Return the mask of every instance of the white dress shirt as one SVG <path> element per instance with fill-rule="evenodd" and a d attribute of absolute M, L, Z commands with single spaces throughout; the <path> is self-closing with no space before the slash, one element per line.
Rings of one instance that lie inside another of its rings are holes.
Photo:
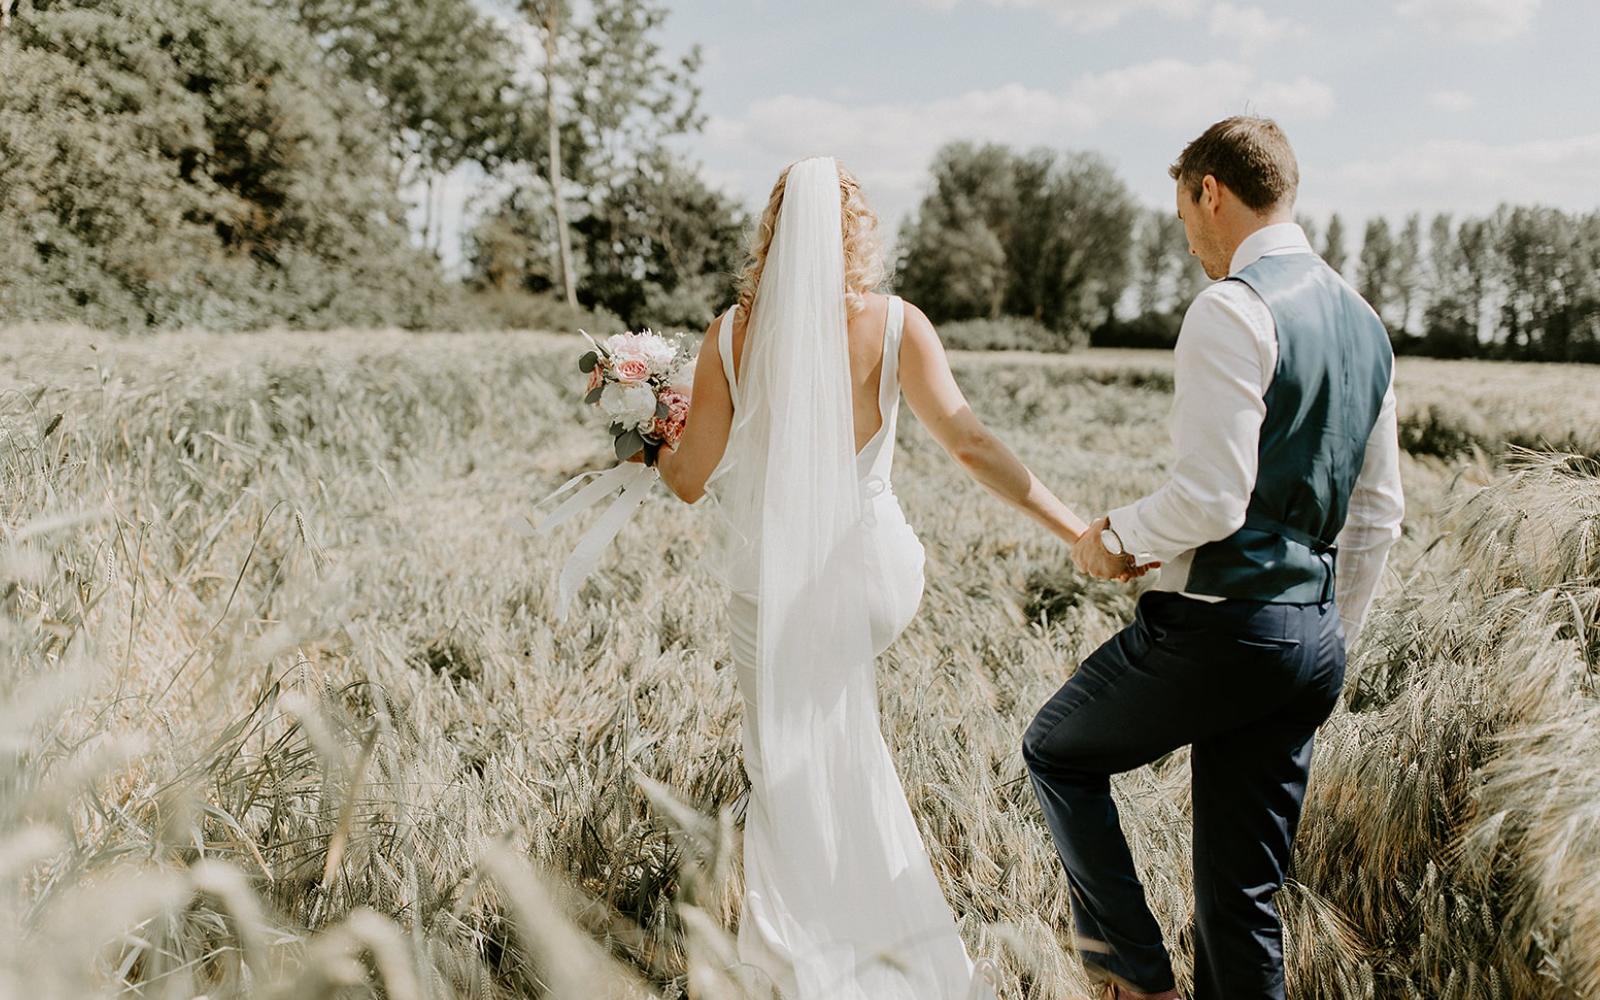
<path fill-rule="evenodd" d="M 1200 292 L 1186 313 L 1175 349 L 1175 391 L 1169 426 L 1177 457 L 1169 480 L 1153 493 L 1110 514 L 1110 522 L 1126 547 L 1142 562 L 1157 558 L 1164 563 L 1153 589 L 1184 592 L 1195 548 L 1228 537 L 1242 525 L 1257 476 L 1260 431 L 1266 411 L 1264 398 L 1277 366 L 1278 346 L 1274 320 L 1264 300 L 1243 281 L 1220 281 Z M 1354 643 L 1381 577 L 1389 549 L 1399 536 L 1404 507 L 1400 475 L 1395 394 L 1392 379 L 1366 448 L 1363 466 L 1349 501 L 1347 521 L 1337 540 L 1336 599 L 1349 643 Z M 1313 252 L 1302 229 L 1292 222 L 1265 226 L 1243 241 L 1232 258 L 1230 275 L 1268 255 Z M 1205 601 L 1218 599 L 1207 595 L 1185 594 Z"/>

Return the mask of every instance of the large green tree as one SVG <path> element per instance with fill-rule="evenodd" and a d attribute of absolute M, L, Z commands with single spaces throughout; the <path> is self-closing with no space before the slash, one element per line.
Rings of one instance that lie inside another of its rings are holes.
<path fill-rule="evenodd" d="M 659 150 L 610 183 L 601 199 L 573 225 L 573 258 L 579 278 L 576 290 L 581 302 L 615 312 L 632 327 L 646 324 L 702 329 L 720 307 L 730 301 L 748 220 L 738 205 L 703 182 L 695 170 Z M 544 293 L 559 290 L 561 270 L 546 191 L 520 186 L 483 218 L 468 239 L 468 255 L 476 282 L 497 289 Z"/>
<path fill-rule="evenodd" d="M 1496 255 L 1503 276 L 1499 326 L 1508 352 L 1515 357 L 1544 360 L 1594 360 L 1597 279 L 1592 220 L 1544 207 L 1502 207 L 1495 215 Z"/>
<path fill-rule="evenodd" d="M 1344 224 L 1340 215 L 1335 212 L 1330 217 L 1324 235 L 1324 241 L 1320 254 L 1326 263 L 1336 271 L 1343 273 L 1348 262 L 1348 252 Z"/>
<path fill-rule="evenodd" d="M 356 81 L 384 120 L 402 187 L 422 186 L 424 193 L 423 244 L 437 248 L 441 231 L 435 200 L 439 180 L 464 162 L 475 161 L 492 168 L 513 144 L 525 144 L 526 97 L 515 85 L 517 54 L 503 23 L 487 15 L 474 0 L 264 0 L 271 7 L 292 17 L 313 35 L 335 72 Z"/>
<path fill-rule="evenodd" d="M 652 323 L 674 327 L 705 328 L 718 308 L 731 300 L 734 274 L 742 255 L 747 218 L 735 203 L 703 183 L 695 171 L 659 151 L 610 184 L 603 199 L 576 225 L 588 262 L 582 286 L 584 301 L 602 304 L 632 325 Z"/>
<path fill-rule="evenodd" d="M 1427 303 L 1423 312 L 1424 335 L 1436 345 L 1443 338 L 1465 345 L 1476 340 L 1472 332 L 1460 279 L 1462 269 L 1461 252 L 1457 241 L 1452 217 L 1446 213 L 1435 214 L 1430 224 L 1427 256 L 1426 285 Z"/>
<path fill-rule="evenodd" d="M 939 320 L 1008 316 L 1035 319 L 1068 342 L 1111 320 L 1112 309 L 1128 285 L 1131 267 L 1128 237 L 1139 214 L 1130 193 L 1101 157 L 1041 149 L 1019 154 L 1002 146 L 959 143 L 942 148 L 934 162 L 932 188 L 903 234 L 898 269 L 899 289 Z M 961 248 L 979 249 L 974 275 L 962 273 Z"/>
<path fill-rule="evenodd" d="M 1390 315 L 1395 283 L 1395 274 L 1397 261 L 1395 241 L 1389 224 L 1385 218 L 1378 216 L 1367 221 L 1358 261 L 1358 290 L 1376 312 L 1392 326 Z"/>
<path fill-rule="evenodd" d="M 1395 255 L 1393 275 L 1393 288 L 1396 299 L 1398 321 L 1397 328 L 1402 335 L 1409 335 L 1411 331 L 1411 322 L 1416 306 L 1422 295 L 1423 271 L 1422 228 L 1420 214 L 1412 213 L 1407 218 L 1395 242 Z"/>
<path fill-rule="evenodd" d="M 555 294 L 561 283 L 562 265 L 558 254 L 554 215 L 545 190 L 532 184 L 513 187 L 480 217 L 465 241 L 465 252 L 471 279 L 477 285 L 500 292 L 520 291 L 536 294 Z M 581 259 L 577 263 L 580 272 L 585 265 Z"/>
<path fill-rule="evenodd" d="M 0 304 L 9 318 L 76 320 L 98 325 L 315 326 L 380 323 L 423 324 L 445 293 L 434 269 L 406 246 L 399 205 L 387 169 L 383 129 L 358 91 L 323 68 L 305 31 L 254 3 L 213 0 L 39 0 L 20 8 L 0 39 L 6 86 L 0 90 L 0 238 L 7 247 L 7 267 L 0 271 Z"/>
<path fill-rule="evenodd" d="M 1485 331 L 1485 312 L 1496 268 L 1494 223 L 1492 219 L 1465 219 L 1457 230 L 1458 257 L 1460 268 L 1458 282 L 1465 306 L 1465 315 L 1469 329 L 1474 338 L 1481 337 Z"/>
<path fill-rule="evenodd" d="M 1183 222 L 1171 210 L 1150 210 L 1143 213 L 1133 238 L 1136 305 L 1141 314 L 1181 314 L 1210 280 L 1190 250 Z"/>
<path fill-rule="evenodd" d="M 701 61 L 698 46 L 676 59 L 665 54 L 658 37 L 668 9 L 656 0 L 591 0 L 579 6 L 567 0 L 514 0 L 514 8 L 533 32 L 542 55 L 536 75 L 537 106 L 542 110 L 542 129 L 523 129 L 521 145 L 508 148 L 507 157 L 534 167 L 547 187 L 545 199 L 553 218 L 561 290 L 570 305 L 576 305 L 580 278 L 574 263 L 570 223 L 572 194 L 598 202 L 613 183 L 624 183 L 637 164 L 654 155 L 664 138 L 699 128 L 703 121 L 698 109 L 699 91 L 694 79 Z"/>
<path fill-rule="evenodd" d="M 901 232 L 897 287 L 940 321 L 999 318 L 1005 313 L 1007 296 L 1014 277 L 1008 259 L 1008 243 L 1014 238 L 1017 203 L 1013 152 L 1003 146 L 958 144 L 942 149 L 933 165 L 934 187 Z"/>

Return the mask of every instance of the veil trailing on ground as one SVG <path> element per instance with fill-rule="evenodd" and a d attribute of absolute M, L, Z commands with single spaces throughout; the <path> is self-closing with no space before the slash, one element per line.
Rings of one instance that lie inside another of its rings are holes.
<path fill-rule="evenodd" d="M 758 843 L 772 917 L 790 948 L 799 996 L 881 1000 L 925 1000 L 963 995 L 973 973 L 924 851 L 879 730 L 867 593 L 870 584 L 862 523 L 864 497 L 857 467 L 849 358 L 839 175 L 833 158 L 814 158 L 792 165 L 748 327 L 728 447 L 709 483 L 725 521 L 718 568 L 733 590 L 758 598 L 757 648 L 760 775 L 768 821 Z"/>

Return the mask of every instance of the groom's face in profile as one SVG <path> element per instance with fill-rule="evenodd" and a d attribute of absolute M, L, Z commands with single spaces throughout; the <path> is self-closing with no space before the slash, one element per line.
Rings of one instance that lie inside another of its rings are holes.
<path fill-rule="evenodd" d="M 1206 274 L 1215 281 L 1226 277 L 1231 260 L 1231 251 L 1224 246 L 1219 229 L 1218 209 L 1222 191 L 1214 177 L 1208 175 L 1202 179 L 1198 199 L 1193 195 L 1187 185 L 1180 180 L 1176 186 L 1176 200 L 1177 212 L 1184 225 L 1191 254 L 1197 257 Z"/>

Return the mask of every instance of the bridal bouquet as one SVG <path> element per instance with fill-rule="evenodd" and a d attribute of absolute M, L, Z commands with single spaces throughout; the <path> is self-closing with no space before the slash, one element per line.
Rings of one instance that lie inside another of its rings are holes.
<path fill-rule="evenodd" d="M 616 334 L 599 343 L 582 330 L 593 349 L 580 356 L 579 367 L 589 378 L 585 401 L 600 408 L 609 418 L 614 448 L 619 460 L 626 461 L 642 453 L 645 465 L 654 465 L 662 448 L 675 449 L 686 423 L 689 407 L 689 393 L 673 383 L 689 360 L 682 336 L 669 339 L 647 328 L 641 331 Z"/>
<path fill-rule="evenodd" d="M 557 582 L 557 612 L 562 619 L 578 589 L 597 566 L 602 553 L 640 506 L 659 472 L 655 466 L 662 449 L 674 449 L 681 439 L 688 417 L 690 401 L 688 390 L 675 384 L 675 379 L 690 363 L 683 337 L 670 338 L 648 329 L 612 335 L 599 342 L 580 329 L 592 348 L 579 358 L 579 369 L 589 377 L 584 401 L 599 408 L 608 418 L 618 464 L 611 468 L 580 473 L 535 506 L 539 507 L 564 496 L 566 500 L 531 526 L 542 536 L 610 497 L 615 496 L 564 560 Z M 642 455 L 642 462 L 629 461 Z"/>

